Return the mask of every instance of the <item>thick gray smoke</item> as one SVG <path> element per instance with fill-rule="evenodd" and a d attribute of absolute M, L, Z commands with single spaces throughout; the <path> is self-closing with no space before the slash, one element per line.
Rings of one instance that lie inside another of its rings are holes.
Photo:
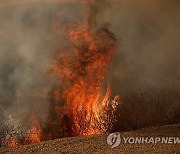
<path fill-rule="evenodd" d="M 47 78 L 46 74 L 50 67 L 50 59 L 53 55 L 59 41 L 59 37 L 50 30 L 54 19 L 58 16 L 63 16 L 63 23 L 70 23 L 78 18 L 83 20 L 84 17 L 82 7 L 83 6 L 76 3 L 62 3 L 58 4 L 44 3 L 35 3 L 31 4 L 20 4 L 2 8 L 0 10 L 0 87 L 0 109 L 3 110 L 6 117 L 12 115 L 14 121 L 17 125 L 25 119 L 33 109 L 41 116 L 48 114 L 48 104 L 47 93 L 52 88 L 51 83 Z M 112 82 L 111 84 L 114 92 L 118 94 L 123 90 L 129 87 L 140 86 L 170 86 L 180 78 L 180 54 L 179 50 L 180 44 L 180 0 L 128 0 L 106 1 L 102 3 L 102 0 L 99 0 L 94 9 L 96 17 L 96 26 L 108 26 L 115 35 L 119 43 L 118 51 L 114 57 L 111 68 L 112 70 L 109 76 Z"/>
<path fill-rule="evenodd" d="M 112 81 L 113 88 L 116 91 L 130 87 L 140 87 L 145 86 L 149 87 L 154 86 L 172 86 L 173 82 L 177 86 L 179 86 L 180 66 L 180 51 L 179 53 L 180 46 L 179 42 L 180 38 L 180 1 L 176 0 L 145 0 L 147 1 L 141 0 L 120 0 L 110 4 L 112 5 L 103 14 L 99 13 L 98 17 L 99 25 L 106 22 L 110 24 L 111 31 L 115 34 L 118 39 L 119 43 L 119 47 L 118 52 L 113 62 L 113 72 L 111 77 Z"/>
<path fill-rule="evenodd" d="M 67 12 L 67 17 L 64 18 L 63 22 L 68 22 L 72 20 L 72 18 L 75 19 L 72 12 L 78 12 L 78 5 L 66 4 L 55 4 L 47 3 L 49 4 L 39 3 L 33 3 L 29 4 L 20 4 L 7 7 L 1 8 L 0 13 L 0 21 L 1 19 L 0 28 L 0 96 L 0 108 L 6 118 L 11 118 L 15 125 L 20 125 L 24 123 L 32 112 L 35 112 L 38 116 L 43 117 L 47 116 L 48 110 L 48 100 L 47 96 L 48 92 L 52 87 L 51 82 L 48 78 L 47 74 L 50 68 L 50 63 L 55 51 L 58 46 L 59 40 L 58 36 L 53 32 L 52 27 L 53 22 L 58 15 L 58 13 L 62 14 L 64 17 L 64 13 Z"/>

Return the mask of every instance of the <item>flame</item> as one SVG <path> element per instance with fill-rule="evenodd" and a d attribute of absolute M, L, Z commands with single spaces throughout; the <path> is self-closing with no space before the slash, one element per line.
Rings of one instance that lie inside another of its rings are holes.
<path fill-rule="evenodd" d="M 60 53 L 55 60 L 54 73 L 58 75 L 59 79 L 59 84 L 64 84 L 64 90 L 59 96 L 56 90 L 56 96 L 64 100 L 66 104 L 65 107 L 65 114 L 71 118 L 71 133 L 74 135 L 88 135 L 104 133 L 108 130 L 107 123 L 114 121 L 109 117 L 107 117 L 108 107 L 111 106 L 115 109 L 119 96 L 116 96 L 112 102 L 110 101 L 111 93 L 111 89 L 109 83 L 105 92 L 103 87 L 106 76 L 108 72 L 108 66 L 117 47 L 117 43 L 113 36 L 107 29 L 103 28 L 97 31 L 96 32 L 87 26 L 80 26 L 74 25 L 67 29 L 65 35 L 71 46 L 68 50 L 60 51 Z"/>
<path fill-rule="evenodd" d="M 28 134 L 28 135 L 25 141 L 25 144 L 30 143 L 34 143 L 39 142 L 41 141 L 41 137 L 42 129 L 40 125 L 39 121 L 36 115 L 37 114 L 32 113 L 29 119 L 28 124 L 30 125 L 30 129 L 27 134 Z"/>
<path fill-rule="evenodd" d="M 112 125 L 115 120 L 114 112 L 118 106 L 119 96 L 115 96 L 111 102 L 112 97 L 110 84 L 108 82 L 108 68 L 113 56 L 116 51 L 117 47 L 117 42 L 112 33 L 106 28 L 102 28 L 98 30 L 95 30 L 95 19 L 93 18 L 94 14 L 91 12 L 91 8 L 95 2 L 95 0 L 85 0 L 86 8 L 85 20 L 85 24 L 74 24 L 69 26 L 62 30 L 62 34 L 65 36 L 66 42 L 69 46 L 60 51 L 60 54 L 58 54 L 54 61 L 56 63 L 52 67 L 53 73 L 58 76 L 59 82 L 60 87 L 64 87 L 62 89 L 58 89 L 54 90 L 53 96 L 55 97 L 55 101 L 65 101 L 64 114 L 67 118 L 69 123 L 64 125 L 65 130 L 70 129 L 71 135 L 88 135 L 99 134 L 104 133 L 111 129 Z M 32 112 L 30 116 L 28 121 L 29 129 L 27 135 L 23 144 L 35 143 L 41 141 L 42 133 L 42 128 L 39 120 L 36 114 Z M 15 147 L 19 145 L 18 141 L 14 138 L 11 137 L 8 142 L 8 146 Z M 58 104 L 54 103 L 52 106 L 54 112 L 60 112 L 61 109 Z M 34 91 L 30 96 L 36 96 L 38 92 Z M 52 124 L 53 126 L 54 122 L 53 120 Z M 59 132 L 58 130 L 55 131 Z"/>
<path fill-rule="evenodd" d="M 60 51 L 60 53 L 55 60 L 55 64 L 53 67 L 53 72 L 58 76 L 60 85 L 63 85 L 63 90 L 55 91 L 54 95 L 56 96 L 56 99 L 60 99 L 65 101 L 65 115 L 68 116 L 68 123 L 70 120 L 70 130 L 73 135 L 85 135 L 100 134 L 108 131 L 112 125 L 113 121 L 115 120 L 113 114 L 118 104 L 119 96 L 115 96 L 114 100 L 110 102 L 111 94 L 111 89 L 108 83 L 105 91 L 105 85 L 107 77 L 108 70 L 108 66 L 111 60 L 113 55 L 116 51 L 117 47 L 117 42 L 111 33 L 105 28 L 101 28 L 100 30 L 96 31 L 94 26 L 95 20 L 94 20 L 92 8 L 95 3 L 95 0 L 85 0 L 85 24 L 75 24 L 70 26 L 62 31 L 66 39 L 69 44 L 69 48 Z M 111 110 L 111 113 L 108 112 Z"/>
<path fill-rule="evenodd" d="M 14 137 L 8 135 L 6 141 L 7 139 L 8 144 L 7 142 L 7 146 L 12 147 L 17 147 L 19 144 Z"/>
<path fill-rule="evenodd" d="M 32 112 L 32 113 L 29 118 L 27 122 L 27 123 L 29 130 L 26 131 L 26 133 L 18 132 L 18 130 L 15 131 L 10 133 L 9 135 L 8 133 L 5 139 L 5 146 L 11 147 L 15 147 L 25 144 L 29 144 L 39 142 L 41 141 L 42 130 L 39 119 L 38 118 L 36 114 Z M 23 135 L 24 136 L 19 136 L 19 135 Z"/>

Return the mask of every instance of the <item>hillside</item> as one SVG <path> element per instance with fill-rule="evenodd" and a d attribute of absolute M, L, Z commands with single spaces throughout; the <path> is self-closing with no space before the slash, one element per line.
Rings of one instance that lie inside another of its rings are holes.
<path fill-rule="evenodd" d="M 89 153 L 87 154 L 96 153 L 108 153 L 106 154 L 113 153 L 148 153 L 152 154 L 153 153 L 176 153 L 180 152 L 180 148 L 179 144 L 159 144 L 161 143 L 155 144 L 121 144 L 117 147 L 112 149 L 107 144 L 106 139 L 107 135 L 93 135 L 95 136 L 79 137 L 75 137 L 58 139 L 34 144 L 21 146 L 16 148 L 6 148 L 4 147 L 0 148 L 0 153 L 33 153 L 47 153 L 49 154 L 60 153 L 64 154 L 69 153 L 69 154 L 74 153 Z M 123 132 L 121 133 L 121 137 L 133 136 L 158 137 L 179 137 L 180 135 L 180 125 L 168 125 L 170 126 L 152 127 L 143 129 L 130 132 Z"/>

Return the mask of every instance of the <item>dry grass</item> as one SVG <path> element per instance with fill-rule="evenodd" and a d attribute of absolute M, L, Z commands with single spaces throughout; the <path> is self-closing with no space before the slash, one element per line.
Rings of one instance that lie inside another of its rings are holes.
<path fill-rule="evenodd" d="M 112 132 L 117 131 L 125 131 L 134 130 L 147 127 L 154 126 L 168 125 L 172 124 L 176 124 L 180 123 L 180 95 L 178 91 L 173 88 L 171 89 L 163 88 L 159 88 L 154 90 L 153 89 L 134 91 L 129 91 L 124 93 L 121 98 L 121 102 L 115 114 L 117 119 L 117 120 L 113 127 Z M 65 136 L 62 128 L 63 119 L 58 118 L 60 113 L 54 112 L 53 107 L 54 103 L 57 104 L 57 102 L 51 100 L 52 104 L 52 109 L 49 113 L 49 118 L 46 123 L 42 124 L 43 134 L 41 140 L 46 140 L 60 138 L 66 136 L 72 136 L 69 134 Z M 14 138 L 23 143 L 25 137 L 20 128 L 17 128 L 12 125 L 8 125 L 7 121 L 1 116 L 0 136 L 1 138 L 0 142 L 0 146 L 4 146 L 4 141 L 7 141 L 7 135 L 11 134 Z"/>
<path fill-rule="evenodd" d="M 129 91 L 125 93 L 122 97 L 121 103 L 116 113 L 117 117 L 117 121 L 114 128 L 114 131 L 131 130 L 147 127 L 152 126 L 158 126 L 163 125 L 180 123 L 180 96 L 178 91 L 173 88 L 171 89 L 163 88 L 159 88 L 157 89 L 150 89 L 142 91 L 141 90 L 137 91 Z"/>

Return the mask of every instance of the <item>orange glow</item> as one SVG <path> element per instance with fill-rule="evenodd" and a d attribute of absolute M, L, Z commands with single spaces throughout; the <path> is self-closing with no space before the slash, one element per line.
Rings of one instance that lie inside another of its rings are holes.
<path fill-rule="evenodd" d="M 59 76 L 59 84 L 63 84 L 65 88 L 63 92 L 60 95 L 56 90 L 56 98 L 61 96 L 61 98 L 66 102 L 65 109 L 65 114 L 70 117 L 72 121 L 71 130 L 73 135 L 87 135 L 98 134 L 106 132 L 108 128 L 107 127 L 108 120 L 107 113 L 109 106 L 116 106 L 120 96 L 116 96 L 114 100 L 110 102 L 111 93 L 111 89 L 109 84 L 105 90 L 105 80 L 107 76 L 108 70 L 108 66 L 117 47 L 117 43 L 110 32 L 106 29 L 100 29 L 99 31 L 95 32 L 87 26 L 72 26 L 66 31 L 65 35 L 72 47 L 71 47 L 66 51 L 60 51 L 60 53 L 57 57 L 55 65 L 53 69 L 54 73 Z M 112 119 L 109 121 L 113 121 Z"/>
<path fill-rule="evenodd" d="M 17 147 L 19 145 L 16 140 L 12 137 L 9 139 L 8 140 L 8 146 L 11 147 Z"/>
<path fill-rule="evenodd" d="M 95 4 L 95 0 L 85 0 L 85 24 L 78 24 L 69 26 L 64 29 L 61 26 L 60 28 L 66 39 L 69 44 L 69 48 L 64 49 L 59 51 L 60 53 L 55 60 L 55 64 L 53 67 L 53 73 L 59 77 L 59 84 L 63 85 L 64 89 L 59 91 L 55 91 L 56 99 L 63 100 L 65 103 L 64 114 L 68 116 L 71 120 L 71 130 L 72 135 L 86 135 L 99 134 L 109 131 L 107 130 L 111 127 L 114 120 L 113 112 L 116 108 L 118 104 L 119 96 L 115 96 L 114 100 L 110 102 L 111 96 L 111 90 L 110 86 L 107 81 L 108 66 L 111 60 L 113 55 L 116 51 L 117 47 L 117 42 L 112 33 L 105 28 L 95 31 L 95 21 L 93 12 L 91 8 Z M 108 113 L 111 109 L 111 115 Z"/>
<path fill-rule="evenodd" d="M 41 140 L 41 134 L 42 132 L 41 127 L 39 121 L 37 117 L 34 113 L 32 113 L 29 119 L 28 123 L 30 126 L 30 130 L 28 131 L 28 135 L 25 141 L 26 145 L 28 143 L 33 143 L 40 142 Z"/>
<path fill-rule="evenodd" d="M 59 52 L 53 60 L 52 69 L 52 74 L 58 77 L 58 85 L 52 90 L 53 100 L 51 105 L 52 111 L 59 114 L 51 116 L 53 120 L 50 119 L 50 124 L 53 126 L 51 130 L 55 131 L 61 135 L 61 127 L 66 129 L 69 134 L 74 136 L 79 135 L 86 135 L 101 134 L 110 130 L 115 120 L 114 112 L 118 105 L 119 97 L 118 95 L 113 98 L 111 90 L 111 86 L 108 81 L 109 65 L 117 49 L 117 41 L 109 30 L 104 27 L 98 30 L 95 27 L 95 20 L 91 8 L 96 0 L 84 0 L 86 6 L 85 9 L 85 23 L 77 23 L 73 25 L 66 26 L 64 29 L 60 24 L 57 20 L 53 25 L 54 29 L 59 28 L 62 35 L 64 35 L 66 47 L 59 49 Z M 27 144 L 39 142 L 44 138 L 55 138 L 51 133 L 55 132 L 47 132 L 50 134 L 45 134 L 42 129 L 38 115 L 32 112 L 27 122 L 28 131 L 25 131 L 25 139 L 21 142 L 12 138 L 10 140 L 8 146 L 15 147 L 21 144 Z M 32 91 L 28 96 L 33 97 L 38 97 L 40 96 L 45 99 L 47 98 L 47 89 L 42 87 L 43 88 L 38 88 Z M 60 106 L 62 101 L 65 103 L 64 107 Z M 56 127 L 56 119 L 58 122 L 58 127 Z M 61 118 L 64 120 L 61 125 Z M 63 42 L 60 46 L 64 46 Z M 58 121 L 56 117 L 60 117 Z M 62 109 L 64 113 L 62 114 Z"/>

